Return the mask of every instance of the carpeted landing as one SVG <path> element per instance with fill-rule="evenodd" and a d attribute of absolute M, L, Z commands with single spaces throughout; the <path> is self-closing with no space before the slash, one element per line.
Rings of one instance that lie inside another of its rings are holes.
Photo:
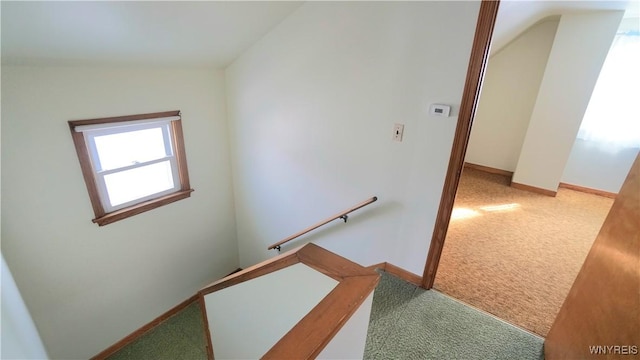
<path fill-rule="evenodd" d="M 543 339 L 506 323 L 492 316 L 467 306 L 436 291 L 426 291 L 382 271 L 382 278 L 375 291 L 364 358 L 369 359 L 504 359 L 538 360 L 543 358 Z M 137 340 L 113 355 L 108 359 L 183 359 L 187 360 L 206 359 L 203 324 L 198 305 L 194 303 Z"/>
<path fill-rule="evenodd" d="M 470 307 L 434 290 L 426 291 L 388 274 L 382 272 L 382 280 L 375 291 L 365 353 L 365 359 L 518 359 L 522 360 L 543 358 L 543 339 L 513 326 L 485 313 Z"/>
<path fill-rule="evenodd" d="M 438 290 L 457 299 L 542 336 L 546 336 L 570 289 L 613 203 L 613 199 L 561 188 L 555 198 L 509 187 L 509 178 L 472 169 L 465 168 L 462 175 L 434 286 Z"/>

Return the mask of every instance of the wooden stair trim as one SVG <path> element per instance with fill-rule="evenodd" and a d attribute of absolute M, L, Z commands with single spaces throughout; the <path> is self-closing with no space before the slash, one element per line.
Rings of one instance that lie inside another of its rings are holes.
<path fill-rule="evenodd" d="M 391 274 L 412 284 L 419 287 L 422 287 L 422 277 L 416 274 L 397 266 L 387 262 L 375 264 L 365 268 L 371 270 L 380 269 Z"/>
<path fill-rule="evenodd" d="M 381 262 L 383 263 L 379 263 L 366 267 L 366 269 L 374 271 L 377 269 L 383 270 L 384 271 L 386 267 L 387 262 Z"/>
<path fill-rule="evenodd" d="M 419 286 L 420 282 L 418 275 L 386 262 L 370 266 L 365 268 L 314 244 L 310 243 L 243 270 L 238 268 L 224 278 L 210 284 L 188 299 L 180 303 L 91 358 L 91 360 L 102 360 L 107 358 L 152 330 L 157 326 L 195 302 L 199 302 L 200 307 L 205 325 L 205 332 L 207 347 L 207 356 L 213 360 L 213 351 L 210 342 L 210 336 L 204 299 L 204 295 L 266 274 L 300 262 L 340 282 L 348 280 L 347 285 L 354 281 L 358 282 L 373 277 L 377 279 L 373 286 L 355 307 L 356 310 L 375 287 L 380 277 L 374 270 L 380 268 L 411 283 Z M 321 347 L 320 351 L 328 343 L 355 311 L 355 310 L 347 315 L 341 323 L 334 327 L 327 340 Z M 281 351 L 274 346 L 274 351 Z M 332 292 L 336 290 L 338 285 Z"/>
<path fill-rule="evenodd" d="M 288 358 L 303 359 L 315 359 L 375 288 L 379 280 L 379 275 L 370 275 L 346 277 L 317 305 L 270 349 L 261 359 L 284 359 Z"/>
<path fill-rule="evenodd" d="M 305 245 L 243 270 L 211 284 L 198 292 L 199 300 L 202 306 L 205 323 L 205 329 L 208 359 L 214 360 L 214 352 L 207 317 L 204 297 L 208 294 L 267 274 L 300 263 L 304 264 L 338 281 L 338 285 L 263 356 L 264 359 L 280 359 L 284 358 L 307 359 L 314 359 L 324 348 L 375 288 L 381 276 L 372 269 L 365 268 L 347 259 L 309 242 Z"/>
<path fill-rule="evenodd" d="M 94 356 L 89 359 L 94 360 L 100 360 L 105 359 L 114 354 L 126 346 L 132 343 L 145 334 L 152 330 L 157 326 L 198 300 L 198 295 L 196 294 L 186 300 L 173 307 L 153 320 L 133 332 Z"/>
<path fill-rule="evenodd" d="M 314 244 L 310 243 L 298 252 L 299 261 L 306 265 L 338 281 L 342 280 L 346 277 L 371 275 L 375 273 L 347 259 Z"/>
<path fill-rule="evenodd" d="M 398 277 L 416 286 L 421 287 L 422 285 L 422 277 L 409 271 L 394 265 L 388 262 L 385 271 Z"/>
<path fill-rule="evenodd" d="M 304 247 L 298 247 L 267 260 L 237 272 L 210 284 L 203 288 L 197 293 L 200 295 L 205 295 L 252 279 L 273 272 L 300 262 L 297 253 L 297 252 Z"/>
<path fill-rule="evenodd" d="M 205 343 L 207 358 L 210 359 L 214 359 L 213 347 L 212 347 L 210 330 L 208 324 L 208 317 L 206 309 L 206 305 L 205 300 L 203 295 L 198 294 L 198 300 L 203 320 L 204 328 Z"/>

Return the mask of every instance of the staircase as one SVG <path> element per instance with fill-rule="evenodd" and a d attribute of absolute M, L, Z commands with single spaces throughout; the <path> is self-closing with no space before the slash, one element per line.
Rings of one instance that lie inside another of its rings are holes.
<path fill-rule="evenodd" d="M 201 289 L 198 294 L 205 324 L 208 359 L 227 359 L 238 358 L 267 359 L 362 358 L 364 350 L 374 290 L 379 280 L 379 274 L 313 244 L 307 244 L 224 278 Z"/>

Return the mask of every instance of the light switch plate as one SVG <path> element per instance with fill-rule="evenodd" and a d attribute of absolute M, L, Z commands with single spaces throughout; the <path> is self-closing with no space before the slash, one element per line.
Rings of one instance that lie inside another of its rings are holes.
<path fill-rule="evenodd" d="M 396 123 L 394 126 L 393 133 L 393 140 L 396 141 L 401 142 L 403 137 L 404 128 L 404 124 L 400 124 Z"/>

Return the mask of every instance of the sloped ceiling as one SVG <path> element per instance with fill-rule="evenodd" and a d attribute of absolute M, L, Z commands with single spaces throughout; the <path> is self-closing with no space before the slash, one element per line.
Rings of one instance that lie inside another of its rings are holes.
<path fill-rule="evenodd" d="M 549 16 L 597 10 L 628 10 L 624 17 L 629 17 L 638 16 L 638 0 L 628 1 L 593 1 L 589 0 L 583 1 L 540 1 L 502 0 L 500 4 L 492 42 L 491 54 L 495 53 L 518 36 L 524 31 L 541 20 Z"/>
<path fill-rule="evenodd" d="M 39 63 L 54 64 L 181 64 L 206 65 L 224 67 L 300 6 L 301 2 L 127 2 L 106 1 L 102 2 L 13 2 L 1 1 L 1 43 L 3 64 Z"/>
<path fill-rule="evenodd" d="M 3 64 L 156 64 L 164 65 L 179 64 L 226 66 L 301 5 L 302 1 L 215 1 L 188 2 L 174 1 L 122 2 L 111 1 L 89 2 L 80 1 L 64 2 L 35 2 L 1 1 L 1 47 Z M 637 17 L 638 1 L 544 1 L 502 0 L 495 29 L 491 54 L 496 52 L 532 25 L 546 17 L 569 12 L 593 10 L 616 10 L 633 8 Z"/>

